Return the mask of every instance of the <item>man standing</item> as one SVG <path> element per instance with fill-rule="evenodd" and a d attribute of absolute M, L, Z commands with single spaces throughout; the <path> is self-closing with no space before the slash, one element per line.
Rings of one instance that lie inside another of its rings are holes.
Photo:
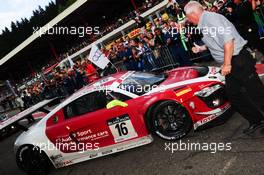
<path fill-rule="evenodd" d="M 263 113 L 264 109 L 264 87 L 256 72 L 255 66 L 255 62 L 247 48 L 247 43 L 239 34 L 232 23 L 227 20 L 224 16 L 216 13 L 204 11 L 202 5 L 195 1 L 190 1 L 185 7 L 187 18 L 190 22 L 198 26 L 203 35 L 202 41 L 206 44 L 203 46 L 196 45 L 192 48 L 193 52 L 197 53 L 207 49 L 208 48 L 216 61 L 222 64 L 222 75 L 226 77 L 226 89 L 227 95 L 233 108 L 243 116 L 249 123 L 249 127 L 243 131 L 246 134 L 253 133 L 257 129 L 264 126 L 264 117 Z"/>
<path fill-rule="evenodd" d="M 179 62 L 180 66 L 191 66 L 192 64 L 193 63 L 189 60 L 189 56 L 187 51 L 185 50 L 181 40 L 180 32 L 178 32 L 178 29 L 174 28 L 172 28 L 166 21 L 163 26 L 164 28 L 164 33 L 168 48 L 169 48 L 174 58 L 173 58 L 176 63 Z"/>
<path fill-rule="evenodd" d="M 256 9 L 256 2 L 255 0 L 251 0 L 251 2 L 247 1 L 249 0 L 244 1 L 240 0 L 233 0 L 234 4 L 232 9 L 232 7 L 227 8 L 231 15 L 231 17 L 236 28 L 243 38 L 247 40 L 250 47 L 254 49 L 256 49 L 264 54 L 264 48 L 263 43 L 260 39 L 260 36 L 258 32 L 258 26 L 256 21 L 255 20 L 254 14 Z"/>

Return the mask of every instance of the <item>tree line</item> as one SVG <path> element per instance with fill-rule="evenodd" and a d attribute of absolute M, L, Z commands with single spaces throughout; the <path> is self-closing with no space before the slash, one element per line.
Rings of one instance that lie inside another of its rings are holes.
<path fill-rule="evenodd" d="M 42 27 L 54 18 L 77 0 L 68 0 L 64 1 L 56 0 L 56 2 L 51 1 L 44 9 L 40 6 L 35 10 L 34 9 L 33 14 L 29 19 L 25 18 L 21 18 L 21 20 L 11 22 L 11 26 L 10 30 L 7 26 L 2 30 L 2 34 L 0 36 L 0 58 L 2 58 L 9 52 L 33 34 L 34 30 L 33 29 L 38 27 Z"/>

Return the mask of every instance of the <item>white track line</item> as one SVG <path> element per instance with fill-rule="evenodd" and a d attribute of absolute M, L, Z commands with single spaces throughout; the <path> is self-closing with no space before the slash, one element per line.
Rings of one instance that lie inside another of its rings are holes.
<path fill-rule="evenodd" d="M 236 157 L 237 156 L 233 157 L 227 162 L 223 168 L 219 173 L 218 175 L 225 175 L 226 173 L 231 167 L 236 160 L 238 158 Z"/>

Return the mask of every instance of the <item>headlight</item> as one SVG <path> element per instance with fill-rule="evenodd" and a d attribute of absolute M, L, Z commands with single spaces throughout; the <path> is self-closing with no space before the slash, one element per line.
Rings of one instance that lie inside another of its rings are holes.
<path fill-rule="evenodd" d="M 223 87 L 219 84 L 216 85 L 202 89 L 201 91 L 195 93 L 196 96 L 201 97 L 207 97 L 211 95 L 215 92 L 221 88 Z"/>
<path fill-rule="evenodd" d="M 223 86 L 219 84 L 209 87 L 205 88 L 204 89 L 200 91 L 195 93 L 195 95 L 199 97 L 202 101 L 206 103 L 206 104 L 209 108 L 213 108 L 214 109 L 223 105 L 227 100 L 226 93 L 225 95 L 225 90 Z"/>

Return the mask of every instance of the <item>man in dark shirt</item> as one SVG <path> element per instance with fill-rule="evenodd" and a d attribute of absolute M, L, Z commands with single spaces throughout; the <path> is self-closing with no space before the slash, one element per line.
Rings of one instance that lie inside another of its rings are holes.
<path fill-rule="evenodd" d="M 133 59 L 132 58 L 132 50 L 131 46 L 126 46 L 128 47 L 125 47 L 124 51 L 120 52 L 120 53 L 119 57 L 123 57 L 122 58 L 124 62 L 124 64 L 127 70 L 134 70 L 134 66 L 135 64 Z"/>
<path fill-rule="evenodd" d="M 166 43 L 170 50 L 173 55 L 174 59 L 174 61 L 178 62 L 180 65 L 181 66 L 191 66 L 192 64 L 188 57 L 189 57 L 188 52 L 185 50 L 183 45 L 182 45 L 180 33 L 177 28 L 173 28 L 165 22 L 164 25 L 163 25 L 166 31 L 165 35 L 166 41 L 168 43 Z"/>
<path fill-rule="evenodd" d="M 264 54 L 264 49 L 263 44 L 258 33 L 258 26 L 256 22 L 253 14 L 256 7 L 255 4 L 255 0 L 252 0 L 251 4 L 248 0 L 241 1 L 243 0 L 233 0 L 234 4 L 233 7 L 229 7 L 228 10 L 231 14 L 233 21 L 232 21 L 243 38 L 247 40 L 250 47 L 254 49 L 256 49 Z"/>
<path fill-rule="evenodd" d="M 154 40 L 156 48 L 157 47 L 161 47 L 166 45 L 166 40 L 165 36 L 161 31 L 161 29 L 157 28 L 154 30 L 155 36 L 155 40 Z"/>

